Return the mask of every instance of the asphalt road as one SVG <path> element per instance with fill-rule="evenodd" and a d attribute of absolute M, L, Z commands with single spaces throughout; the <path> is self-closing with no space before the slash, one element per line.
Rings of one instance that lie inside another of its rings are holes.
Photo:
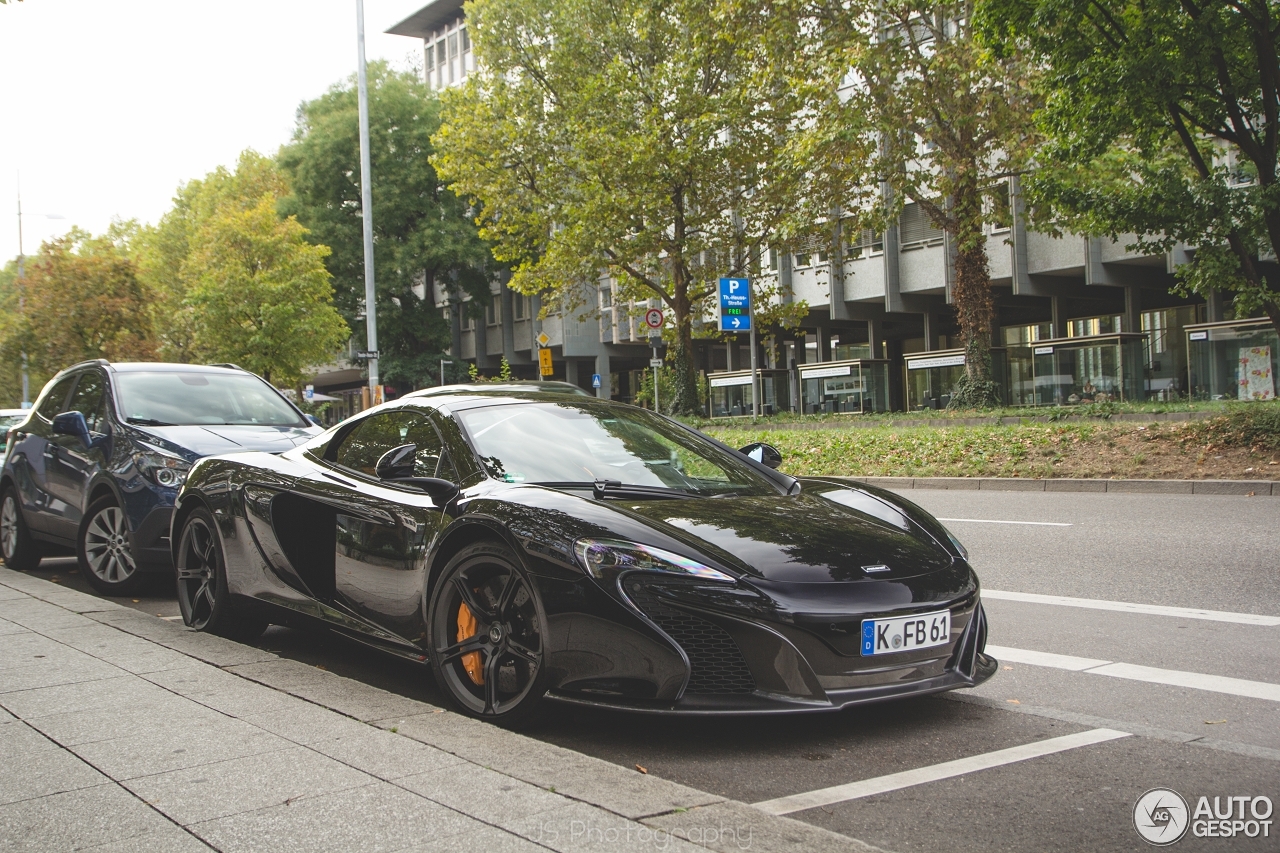
<path fill-rule="evenodd" d="M 975 690 L 804 717 L 685 721 L 560 707 L 530 735 L 659 776 L 783 812 L 889 850 L 1016 851 L 1146 850 L 1134 825 L 1134 803 L 1148 790 L 1163 786 L 1179 793 L 1194 813 L 1200 797 L 1215 798 L 1265 796 L 1280 805 L 1280 617 L 1280 557 L 1276 547 L 1280 500 L 1269 498 L 1042 493 L 910 491 L 907 496 L 946 522 L 967 547 L 983 581 L 991 629 L 990 645 L 1003 664 L 995 677 Z M 271 628 L 260 643 L 268 649 L 426 701 L 440 701 L 423 670 L 325 633 Z M 1280 850 L 1280 814 L 1272 814 L 1268 838 L 1197 838 L 1189 831 L 1173 850 Z M 175 617 L 178 608 L 164 585 L 125 603 L 160 616 Z M 39 574 L 82 589 L 69 560 L 46 560 Z"/>

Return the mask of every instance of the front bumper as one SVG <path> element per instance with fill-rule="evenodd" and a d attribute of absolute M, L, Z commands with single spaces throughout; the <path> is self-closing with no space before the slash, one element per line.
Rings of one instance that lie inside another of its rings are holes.
<path fill-rule="evenodd" d="M 993 676 L 999 664 L 984 652 L 988 627 L 975 582 L 952 587 L 946 596 L 924 596 L 908 607 L 861 609 L 846 601 L 836 611 L 795 613 L 780 619 L 777 612 L 748 615 L 750 602 L 730 601 L 722 591 L 718 596 L 706 586 L 661 584 L 653 587 L 634 575 L 621 581 L 620 588 L 632 607 L 672 646 L 686 675 L 683 685 L 642 697 L 624 686 L 644 678 L 641 671 L 626 672 L 628 659 L 652 661 L 652 656 L 614 656 L 615 666 L 607 678 L 564 683 L 547 695 L 553 699 L 583 705 L 665 714 L 757 714 L 836 710 L 849 706 L 975 686 Z M 947 645 L 880 657 L 863 657 L 858 650 L 857 637 L 860 618 L 944 609 L 950 609 L 954 636 Z"/>

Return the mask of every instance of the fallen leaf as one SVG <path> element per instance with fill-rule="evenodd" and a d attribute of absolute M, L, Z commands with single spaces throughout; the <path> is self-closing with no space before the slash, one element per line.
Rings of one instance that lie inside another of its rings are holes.
<path fill-rule="evenodd" d="M 1014 704 L 1021 704 L 1020 700 L 1014 699 L 1006 699 L 1007 703 Z"/>
<path fill-rule="evenodd" d="M 140 603 L 140 600 L 138 599 L 131 599 L 132 603 Z"/>
<path fill-rule="evenodd" d="M 327 668 L 323 665 L 316 665 L 316 668 L 322 670 L 327 671 Z"/>
<path fill-rule="evenodd" d="M 1228 721 L 1225 719 L 1221 720 L 1206 720 L 1203 722 L 1207 725 L 1213 725 L 1226 723 Z"/>
<path fill-rule="evenodd" d="M 1014 668 L 1010 666 L 1003 666 L 1002 669 L 1008 671 L 1010 671 Z"/>
<path fill-rule="evenodd" d="M 635 764 L 636 770 L 643 774 L 648 774 L 648 770 L 644 767 L 639 764 Z"/>
<path fill-rule="evenodd" d="M 1256 492 L 1251 491 L 1246 494 L 1246 496 L 1251 497 L 1256 496 Z"/>

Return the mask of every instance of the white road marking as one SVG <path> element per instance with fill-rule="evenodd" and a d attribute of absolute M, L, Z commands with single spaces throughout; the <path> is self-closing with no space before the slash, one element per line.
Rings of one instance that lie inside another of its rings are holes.
<path fill-rule="evenodd" d="M 1074 525 L 1071 523 L 1047 522 L 1002 520 L 971 519 L 964 518 L 937 518 L 938 521 L 949 522 L 958 522 L 981 523 L 1022 525 L 1067 527 Z"/>
<path fill-rule="evenodd" d="M 1045 740 L 893 774 L 756 803 L 755 807 L 771 814 L 781 815 L 884 793 L 921 784 L 937 781 L 965 774 L 1130 736 L 1130 733 L 1108 728 L 1099 728 L 1079 733 Z"/>
<path fill-rule="evenodd" d="M 1178 687 L 1185 687 L 1212 692 L 1280 702 L 1280 685 L 1264 682 L 1198 673 L 1087 659 L 1028 650 L 988 645 L 985 651 L 1002 661 L 1048 667 Z"/>
<path fill-rule="evenodd" d="M 1125 602 L 983 589 L 982 594 L 984 598 L 1073 607 L 1150 615 L 1156 615 L 1263 626 L 1280 626 L 1280 617 L 1255 614 L 1219 611 L 1204 609 L 1154 605 Z"/>

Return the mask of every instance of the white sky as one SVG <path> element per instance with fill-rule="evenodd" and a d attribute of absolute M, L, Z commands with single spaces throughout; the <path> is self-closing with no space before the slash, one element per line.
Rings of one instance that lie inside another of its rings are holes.
<path fill-rule="evenodd" d="M 245 147 L 271 154 L 291 136 L 297 107 L 355 71 L 357 57 L 355 0 L 219 0 L 197 3 L 186 0 L 26 0 L 0 6 L 0 211 L 0 264 L 18 254 L 17 197 L 20 172 L 25 252 L 33 254 L 43 240 L 75 225 L 100 234 L 114 217 L 154 222 L 167 210 L 177 186 L 220 165 L 231 165 Z M 424 5 L 428 0 L 365 0 L 367 58 L 385 58 L 402 67 L 420 61 L 422 41 L 383 32 Z M 54 221 L 40 214 L 60 214 L 66 218 Z"/>

